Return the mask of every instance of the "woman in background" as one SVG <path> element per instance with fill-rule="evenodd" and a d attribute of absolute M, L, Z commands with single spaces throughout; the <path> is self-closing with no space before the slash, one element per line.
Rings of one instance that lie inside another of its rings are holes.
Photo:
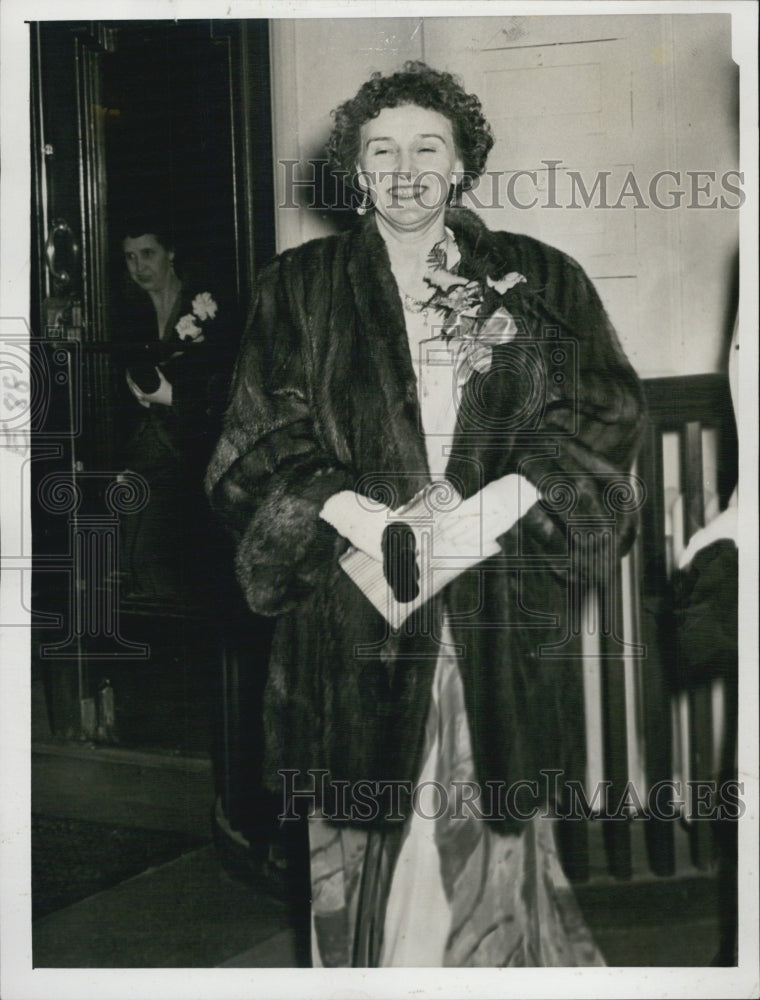
<path fill-rule="evenodd" d="M 121 557 L 127 599 L 146 609 L 169 610 L 202 627 L 191 643 L 203 674 L 213 679 L 215 727 L 212 751 L 216 793 L 211 827 L 220 860 L 229 873 L 265 884 L 278 806 L 260 788 L 260 713 L 262 668 L 271 634 L 269 622 L 249 616 L 230 572 L 229 544 L 211 514 L 203 489 L 203 475 L 220 428 L 239 329 L 233 301 L 199 264 L 179 264 L 171 231 L 156 212 L 135 217 L 123 228 L 120 248 L 126 271 L 114 310 L 113 337 L 121 346 L 123 399 L 120 416 L 125 466 L 145 478 L 149 498 L 143 510 L 122 519 Z M 160 619 L 161 633 L 151 645 L 159 654 L 172 633 Z M 234 662 L 234 682 L 222 668 L 222 643 L 228 662 Z"/>
<path fill-rule="evenodd" d="M 206 488 L 237 542 L 236 571 L 251 609 L 278 617 L 265 705 L 270 782 L 285 793 L 290 814 L 299 800 L 309 804 L 314 966 L 602 965 L 557 861 L 549 795 L 543 793 L 542 769 L 566 767 L 567 735 L 579 721 L 563 712 L 562 664 L 540 652 L 564 639 L 571 589 L 584 586 L 594 569 L 581 532 L 570 544 L 569 513 L 608 532 L 612 518 L 620 551 L 629 545 L 636 522 L 631 509 L 610 507 L 610 490 L 630 488 L 628 473 L 643 427 L 642 392 L 590 281 L 574 260 L 528 237 L 488 230 L 476 215 L 458 206 L 459 193 L 483 171 L 493 138 L 478 101 L 449 74 L 412 62 L 390 77 L 375 74 L 336 112 L 329 150 L 338 167 L 351 173 L 362 196 L 358 228 L 284 252 L 260 277 L 236 372 L 222 436 L 209 468 Z M 523 797 L 487 801 L 492 789 L 523 789 Z M 475 798 L 462 809 L 463 787 Z"/>
<path fill-rule="evenodd" d="M 203 475 L 218 430 L 231 368 L 230 334 L 236 322 L 231 304 L 196 266 L 175 268 L 176 249 L 170 231 L 155 217 L 133 219 L 124 229 L 121 247 L 127 275 L 114 309 L 113 339 L 125 346 L 123 379 L 128 390 L 121 415 L 125 466 L 144 477 L 149 487 L 148 504 L 136 514 L 125 518 L 122 559 L 128 593 L 138 598 L 200 603 L 211 582 L 213 549 L 208 545 L 210 526 L 202 485 Z"/>

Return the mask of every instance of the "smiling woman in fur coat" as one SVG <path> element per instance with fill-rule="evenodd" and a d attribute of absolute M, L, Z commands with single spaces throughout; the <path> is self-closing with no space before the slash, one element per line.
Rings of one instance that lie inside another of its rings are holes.
<path fill-rule="evenodd" d="M 635 528 L 630 470 L 645 420 L 641 388 L 586 274 L 572 259 L 532 238 L 490 230 L 458 201 L 482 171 L 494 139 L 477 100 L 452 75 L 409 62 L 397 74 L 374 76 L 336 112 L 328 152 L 360 192 L 356 229 L 284 252 L 261 274 L 251 309 L 223 431 L 206 478 L 211 501 L 237 541 L 237 577 L 254 612 L 278 616 L 265 707 L 270 780 L 283 794 L 285 815 L 307 812 L 311 863 L 312 962 L 316 966 L 519 966 L 604 964 L 576 906 L 557 858 L 547 769 L 563 769 L 573 719 L 562 713 L 562 660 L 542 654 L 566 635 L 570 603 L 595 577 L 594 546 L 603 535 L 619 553 L 629 545 Z"/>

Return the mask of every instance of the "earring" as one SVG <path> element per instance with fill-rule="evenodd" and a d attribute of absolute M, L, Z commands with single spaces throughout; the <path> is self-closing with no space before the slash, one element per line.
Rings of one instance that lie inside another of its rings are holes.
<path fill-rule="evenodd" d="M 456 207 L 457 203 L 458 194 L 458 190 L 456 184 L 452 184 L 447 203 L 448 207 Z"/>
<path fill-rule="evenodd" d="M 372 200 L 370 196 L 369 192 L 365 192 L 362 202 L 357 208 L 357 215 L 363 216 L 367 213 L 368 209 L 372 207 Z"/>

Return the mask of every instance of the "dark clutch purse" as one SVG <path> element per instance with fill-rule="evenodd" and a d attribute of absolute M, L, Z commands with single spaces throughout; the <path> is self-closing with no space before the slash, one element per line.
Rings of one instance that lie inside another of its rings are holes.
<path fill-rule="evenodd" d="M 392 590 L 396 600 L 401 603 L 407 603 L 417 598 L 419 594 L 419 581 L 420 573 L 416 558 L 416 539 L 413 531 L 406 522 L 397 521 L 386 526 L 382 535 L 383 569 L 385 577 Z"/>
<path fill-rule="evenodd" d="M 146 362 L 130 367 L 129 374 L 132 380 L 143 393 L 150 394 L 156 392 L 160 385 L 160 379 L 156 367 L 148 362 Z"/>

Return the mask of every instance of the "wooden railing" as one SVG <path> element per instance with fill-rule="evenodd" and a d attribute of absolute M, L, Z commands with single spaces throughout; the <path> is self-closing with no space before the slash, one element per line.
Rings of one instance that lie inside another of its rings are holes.
<path fill-rule="evenodd" d="M 585 780 L 588 799 L 600 781 L 607 782 L 606 802 L 619 803 L 629 781 L 643 802 L 657 782 L 714 780 L 718 753 L 715 736 L 724 728 L 721 714 L 730 707 L 714 683 L 700 683 L 678 690 L 674 684 L 674 636 L 662 631 L 671 594 L 672 571 L 689 538 L 724 506 L 736 480 L 736 432 L 727 377 L 719 375 L 697 375 L 652 379 L 645 382 L 649 411 L 648 431 L 635 470 L 646 494 L 637 543 L 616 571 L 611 594 L 596 595 L 597 602 L 611 605 L 625 642 L 600 629 L 592 655 L 584 654 L 568 704 L 576 709 L 583 704 L 585 721 L 584 746 L 575 755 L 577 773 L 568 776 Z M 646 847 L 646 871 L 635 871 L 631 844 L 632 822 L 603 822 L 607 871 L 619 879 L 639 873 L 664 876 L 676 874 L 676 834 L 684 829 L 689 839 L 691 865 L 704 869 L 710 867 L 713 855 L 710 824 L 692 821 L 686 805 L 677 821 L 650 815 L 642 825 Z M 583 882 L 589 875 L 589 824 L 572 820 L 559 825 L 565 865 L 571 878 Z"/>

